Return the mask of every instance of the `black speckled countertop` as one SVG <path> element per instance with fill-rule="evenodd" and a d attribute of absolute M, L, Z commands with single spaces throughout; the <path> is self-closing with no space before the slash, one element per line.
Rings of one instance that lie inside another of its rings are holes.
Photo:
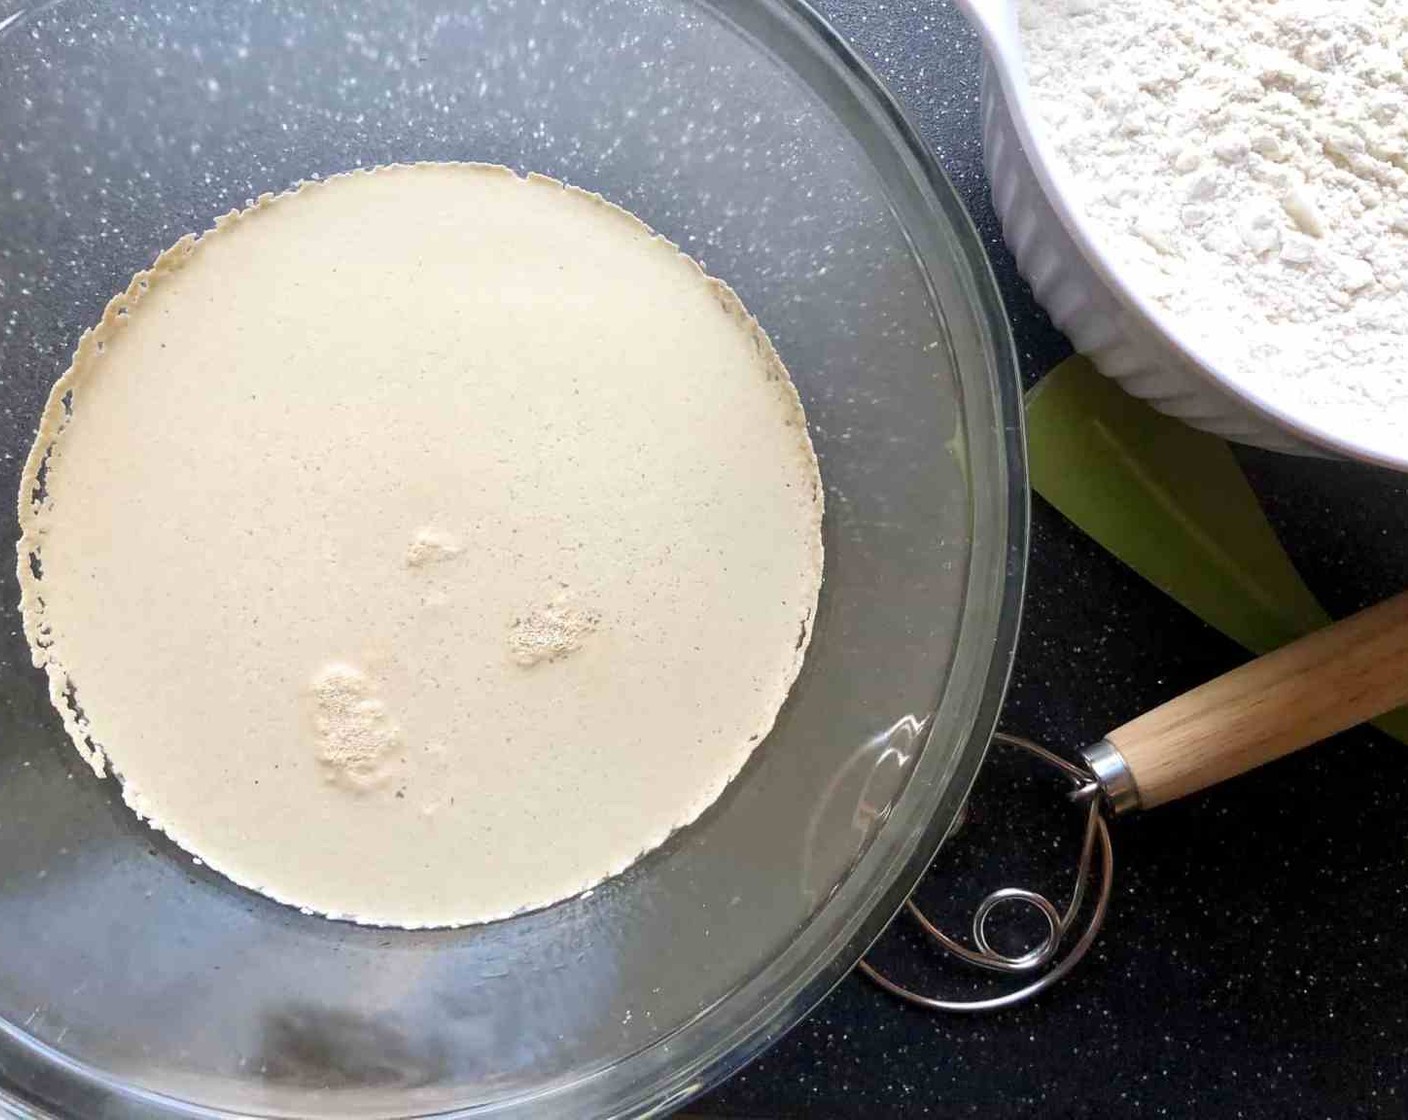
<path fill-rule="evenodd" d="M 1403 1116 L 1408 1110 L 1408 957 L 1398 944 L 1408 898 L 1408 756 L 1402 746 L 1369 729 L 1360 729 L 1184 802 L 1117 822 L 1114 907 L 1097 947 L 1073 976 L 1029 1007 L 977 1017 L 935 1016 L 907 1007 L 853 975 L 771 1052 L 694 1107 L 696 1113 L 725 1117 L 1034 1116 Z M 1151 587 L 1036 498 L 1026 616 L 1002 726 L 1066 750 L 1093 740 L 1111 727 L 1243 661 L 1244 651 Z M 964 199 L 986 244 L 1009 311 L 1028 385 L 1070 351 L 1017 277 L 986 196 L 977 125 L 978 45 L 960 16 L 940 0 L 820 0 L 818 5 L 899 96 Z M 1304 578 L 1334 614 L 1347 613 L 1408 586 L 1408 479 L 1370 467 L 1241 450 L 1240 460 Z M 1003 785 L 1000 765 L 975 794 L 974 820 L 989 826 L 967 846 L 960 892 L 931 875 L 935 906 L 959 919 L 983 892 L 1013 881 L 1059 892 L 1063 847 L 1043 867 L 1054 879 L 1028 882 L 1043 866 L 1013 868 L 1012 852 L 1051 851 L 1053 822 L 1039 801 Z M 900 922 L 881 944 L 876 958 L 912 983 L 956 981 L 932 963 L 932 950 Z"/>

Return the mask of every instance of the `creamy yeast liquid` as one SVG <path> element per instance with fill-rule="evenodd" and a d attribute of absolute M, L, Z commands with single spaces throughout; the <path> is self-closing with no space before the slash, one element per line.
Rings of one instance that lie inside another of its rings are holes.
<path fill-rule="evenodd" d="M 19 570 L 27 635 L 74 743 L 99 773 L 115 771 L 133 810 L 229 878 L 298 907 L 362 922 L 416 927 L 476 923 L 567 898 L 625 867 L 711 804 L 770 728 L 803 660 L 821 580 L 821 484 L 798 398 L 770 343 L 730 290 L 629 214 L 581 190 L 483 165 L 417 165 L 342 175 L 260 203 L 171 248 L 112 303 L 53 392 L 22 484 Z"/>

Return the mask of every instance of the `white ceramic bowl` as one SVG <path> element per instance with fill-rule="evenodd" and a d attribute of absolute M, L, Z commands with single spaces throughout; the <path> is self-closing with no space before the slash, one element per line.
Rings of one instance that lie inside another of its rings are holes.
<path fill-rule="evenodd" d="M 1064 163 L 1043 134 L 1023 66 L 1014 0 L 957 0 L 982 35 L 987 57 L 981 96 L 981 115 L 986 169 L 1005 238 L 1020 271 L 1055 324 L 1106 374 L 1132 394 L 1192 425 L 1233 440 L 1275 450 L 1312 455 L 1340 454 L 1408 471 L 1408 438 L 1401 448 L 1367 445 L 1354 430 L 1322 424 L 1321 417 L 1252 389 L 1179 331 L 1176 321 L 1127 283 L 1120 265 L 1103 248 L 1093 225 L 1073 202 L 1077 192 Z"/>

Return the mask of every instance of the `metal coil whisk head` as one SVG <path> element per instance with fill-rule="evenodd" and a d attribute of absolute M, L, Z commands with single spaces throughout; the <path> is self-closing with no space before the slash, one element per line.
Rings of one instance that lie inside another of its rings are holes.
<path fill-rule="evenodd" d="M 864 959 L 858 966 L 862 973 L 885 990 L 917 1006 L 939 1011 L 972 1012 L 995 1010 L 1022 1003 L 1060 981 L 1085 957 L 1097 938 L 1107 913 L 1113 879 L 1113 850 L 1109 829 L 1102 811 L 1102 788 L 1093 771 L 1060 757 L 1028 739 L 997 732 L 992 742 L 1023 752 L 1059 772 L 1071 783 L 1070 800 L 1085 811 L 1085 823 L 1075 883 L 1069 902 L 1062 910 L 1042 893 L 1023 888 L 1008 887 L 991 892 L 980 901 L 972 917 L 970 946 L 944 934 L 910 897 L 904 908 L 923 932 L 947 954 L 980 970 L 1018 976 L 1040 974 L 1016 989 L 988 998 L 958 1000 L 923 994 L 899 983 Z M 1046 933 L 1039 943 L 1018 953 L 1006 953 L 992 946 L 987 925 L 995 911 L 1018 905 L 1034 911 L 1045 923 Z M 1091 896 L 1092 882 L 1096 885 L 1089 917 L 1077 936 L 1077 926 Z"/>

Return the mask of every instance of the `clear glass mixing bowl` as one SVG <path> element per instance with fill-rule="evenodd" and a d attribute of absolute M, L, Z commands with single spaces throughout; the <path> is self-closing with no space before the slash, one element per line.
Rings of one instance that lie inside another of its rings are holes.
<path fill-rule="evenodd" d="M 13 1109 L 108 1117 L 231 1114 L 326 1117 L 447 1114 L 619 1115 L 667 1109 L 734 1070 L 793 1023 L 849 969 L 918 877 L 959 807 L 994 721 L 1014 642 L 1026 535 L 1018 393 L 1011 342 L 981 249 L 953 193 L 875 80 L 805 6 L 782 0 L 358 0 L 346 3 L 51 2 L 16 11 L 0 3 L 0 340 L 2 491 L 12 494 L 47 388 L 104 302 L 160 249 L 263 191 L 354 166 L 425 159 L 491 160 L 565 179 L 627 206 L 734 286 L 776 342 L 804 398 L 826 485 L 827 578 L 808 662 L 775 730 L 715 807 L 623 876 L 576 901 L 485 927 L 435 933 L 371 930 L 304 915 L 227 884 L 135 821 L 111 782 L 95 780 L 66 741 L 18 627 L 15 579 L 5 566 L 0 677 L 0 1066 Z"/>

